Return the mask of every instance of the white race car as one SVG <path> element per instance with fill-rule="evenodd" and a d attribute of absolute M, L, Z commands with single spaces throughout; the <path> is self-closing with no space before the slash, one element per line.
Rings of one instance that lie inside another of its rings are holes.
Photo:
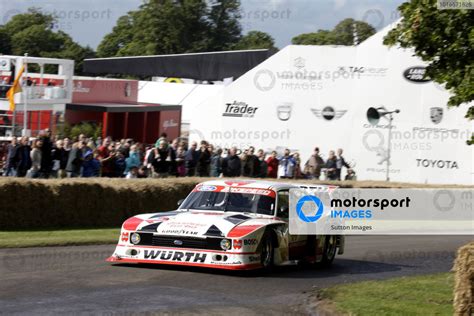
<path fill-rule="evenodd" d="M 123 224 L 118 244 L 114 253 L 107 261 L 117 263 L 150 263 L 195 266 L 238 270 L 267 269 L 275 265 L 295 264 L 301 261 L 331 265 L 336 253 L 342 254 L 344 250 L 344 236 L 290 235 L 288 227 L 289 199 L 289 189 L 294 188 L 307 187 L 278 182 L 241 180 L 215 180 L 198 184 L 185 200 L 180 201 L 177 211 L 137 215 L 126 220 Z M 330 190 L 337 187 L 316 185 L 309 187 Z"/>

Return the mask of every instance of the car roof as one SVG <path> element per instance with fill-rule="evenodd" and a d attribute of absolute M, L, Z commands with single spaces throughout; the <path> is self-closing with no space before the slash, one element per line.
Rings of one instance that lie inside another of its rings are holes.
<path fill-rule="evenodd" d="M 252 188 L 265 189 L 270 189 L 275 190 L 293 188 L 298 188 L 301 186 L 293 184 L 282 182 L 262 180 L 254 180 L 232 179 L 220 179 L 216 180 L 212 180 L 200 183 L 199 185 L 227 186 L 236 187 Z"/>

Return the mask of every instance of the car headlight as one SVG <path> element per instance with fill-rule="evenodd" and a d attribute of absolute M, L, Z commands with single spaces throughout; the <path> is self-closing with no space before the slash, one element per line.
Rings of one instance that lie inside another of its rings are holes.
<path fill-rule="evenodd" d="M 221 248 L 224 250 L 229 250 L 231 247 L 231 241 L 227 239 L 222 239 L 220 243 Z"/>
<path fill-rule="evenodd" d="M 133 233 L 130 238 L 131 243 L 135 244 L 135 245 L 140 243 L 140 241 L 141 239 L 139 234 L 135 233 Z"/>

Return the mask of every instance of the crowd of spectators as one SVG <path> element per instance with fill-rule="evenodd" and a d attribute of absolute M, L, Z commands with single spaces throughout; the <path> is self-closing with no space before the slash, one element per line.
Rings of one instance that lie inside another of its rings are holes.
<path fill-rule="evenodd" d="M 52 137 L 50 130 L 45 130 L 36 138 L 31 140 L 27 137 L 13 138 L 10 142 L 0 147 L 1 170 L 4 176 L 35 178 L 66 178 L 83 177 L 140 178 L 187 177 L 191 176 L 208 177 L 221 177 L 290 178 L 341 180 L 341 169 L 347 168 L 346 180 L 355 180 L 355 173 L 343 156 L 343 150 L 330 151 L 327 160 L 322 159 L 318 147 L 303 165 L 299 153 L 286 149 L 280 156 L 275 150 L 268 154 L 262 149 L 256 150 L 253 146 L 243 150 L 234 147 L 229 149 L 216 148 L 206 141 L 187 143 L 179 139 L 169 141 L 166 134 L 162 134 L 154 145 L 148 145 L 128 139 L 113 141 L 110 137 L 94 140 L 80 134 L 76 139 Z"/>

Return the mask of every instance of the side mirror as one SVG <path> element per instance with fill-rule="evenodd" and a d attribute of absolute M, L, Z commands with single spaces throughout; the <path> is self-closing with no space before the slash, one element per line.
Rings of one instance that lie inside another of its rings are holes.
<path fill-rule="evenodd" d="M 183 203 L 185 199 L 180 199 L 177 203 L 178 208 L 182 203 Z"/>

